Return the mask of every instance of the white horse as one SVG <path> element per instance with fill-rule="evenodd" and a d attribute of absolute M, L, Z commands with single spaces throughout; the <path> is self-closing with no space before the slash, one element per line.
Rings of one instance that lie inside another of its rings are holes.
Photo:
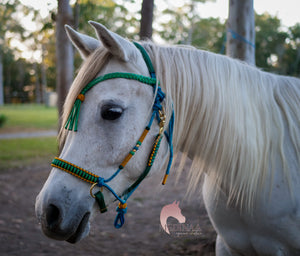
<path fill-rule="evenodd" d="M 173 142 L 175 152 L 181 151 L 194 161 L 189 174 L 190 183 L 188 189 L 188 193 L 201 193 L 201 177 L 205 176 L 203 188 L 204 201 L 211 221 L 217 232 L 216 255 L 300 255 L 300 79 L 266 73 L 233 59 L 188 47 L 161 47 L 149 42 L 140 43 L 150 57 L 162 89 L 166 94 L 166 98 L 163 102 L 168 123 L 174 107 L 175 117 Z M 135 80 L 117 78 L 104 81 L 94 86 L 86 95 L 80 110 L 77 132 L 68 131 L 62 128 L 59 139 L 61 148 L 60 158 L 106 178 L 111 176 L 139 138 L 149 120 L 154 98 L 152 87 Z M 87 183 L 57 168 L 53 168 L 36 201 L 36 213 L 46 235 L 55 239 L 77 242 L 89 233 L 89 218 L 97 209 L 95 201 L 90 195 Z M 65 123 L 79 93 L 94 78 L 113 72 L 125 72 L 149 76 L 149 72 L 141 53 L 131 42 L 111 32 L 101 25 L 94 22 L 89 22 L 95 29 L 99 40 L 84 35 L 67 28 L 70 39 L 82 55 L 84 62 L 71 88 L 65 104 L 63 119 Z M 108 183 L 111 189 L 119 196 L 140 177 L 159 129 L 159 124 L 155 120 L 153 126 L 140 149 L 124 169 Z M 168 141 L 164 135 L 154 164 L 150 174 L 161 172 L 166 168 L 169 155 Z M 107 206 L 114 201 L 115 197 L 109 190 L 104 188 L 103 197 Z"/>

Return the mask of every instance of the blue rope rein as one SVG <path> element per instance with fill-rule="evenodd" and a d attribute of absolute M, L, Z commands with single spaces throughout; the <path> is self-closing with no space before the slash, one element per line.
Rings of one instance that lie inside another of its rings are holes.
<path fill-rule="evenodd" d="M 101 177 L 98 178 L 97 186 L 101 188 L 104 187 L 108 189 L 115 197 L 120 203 L 124 204 L 127 202 L 124 200 L 116 194 L 116 192 L 107 184 L 105 183 L 108 181 Z"/>
<path fill-rule="evenodd" d="M 165 131 L 164 133 L 167 139 L 169 145 L 169 149 L 170 153 L 169 159 L 166 171 L 166 175 L 169 175 L 170 170 L 172 165 L 173 157 L 173 138 L 174 123 L 175 119 L 174 121 L 175 113 L 174 115 L 174 110 L 173 108 L 171 117 L 170 119 L 168 128 L 168 132 Z M 166 182 L 163 182 L 163 186 L 165 183 Z"/>

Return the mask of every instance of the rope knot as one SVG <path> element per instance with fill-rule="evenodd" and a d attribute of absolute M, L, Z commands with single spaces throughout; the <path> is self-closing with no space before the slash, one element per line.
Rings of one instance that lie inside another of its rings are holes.
<path fill-rule="evenodd" d="M 158 110 L 162 110 L 162 106 L 161 104 L 162 102 L 165 98 L 165 94 L 161 89 L 161 87 L 158 87 L 157 91 L 157 95 L 156 95 L 153 107 L 153 110 L 156 112 L 158 112 Z"/>
<path fill-rule="evenodd" d="M 119 203 L 118 208 L 117 206 L 116 210 L 118 213 L 115 219 L 114 224 L 115 228 L 119 228 L 118 229 L 122 227 L 125 221 L 125 217 L 124 215 L 127 211 L 127 205 L 128 204 L 124 203 L 125 204 Z"/>
<path fill-rule="evenodd" d="M 98 179 L 97 186 L 101 187 L 100 188 L 104 186 L 105 183 L 104 178 L 100 177 Z"/>

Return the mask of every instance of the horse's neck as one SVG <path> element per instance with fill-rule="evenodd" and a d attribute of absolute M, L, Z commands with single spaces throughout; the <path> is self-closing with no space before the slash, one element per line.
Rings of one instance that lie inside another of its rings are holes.
<path fill-rule="evenodd" d="M 161 50 L 161 68 L 159 78 L 167 93 L 172 96 L 175 110 L 174 149 L 186 153 L 193 161 L 190 173 L 191 183 L 189 187 L 192 192 L 201 180 L 201 173 L 205 172 L 210 175 L 214 187 L 227 184 L 229 200 L 241 201 L 249 210 L 265 179 L 270 167 L 273 167 L 278 154 L 283 165 L 286 161 L 282 146 L 284 130 L 283 124 L 285 121 L 290 128 L 291 137 L 294 144 L 295 152 L 299 152 L 297 145 L 299 138 L 298 131 L 300 115 L 298 110 L 300 91 L 298 85 L 300 80 L 268 74 L 234 60 L 225 57 L 204 52 L 181 49 L 167 49 L 165 54 Z"/>

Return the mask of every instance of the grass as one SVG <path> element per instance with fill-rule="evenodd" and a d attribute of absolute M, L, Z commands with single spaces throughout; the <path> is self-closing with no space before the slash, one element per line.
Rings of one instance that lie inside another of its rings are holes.
<path fill-rule="evenodd" d="M 57 130 L 57 124 L 58 116 L 56 108 L 48 107 L 42 105 L 30 104 L 17 104 L 15 105 L 5 105 L 0 108 L 0 114 L 3 114 L 7 119 L 3 126 L 0 129 L 0 133 L 6 133 L 19 132 L 41 130 Z"/>
<path fill-rule="evenodd" d="M 12 168 L 28 166 L 34 164 L 40 164 L 44 162 L 50 162 L 57 153 L 57 145 L 56 138 L 52 137 L 46 138 L 32 138 L 16 139 L 12 139 L 0 140 L 0 171 Z"/>
<path fill-rule="evenodd" d="M 57 154 L 57 143 L 55 137 L 48 137 L 46 138 L 38 138 L 6 139 L 0 140 L 0 171 L 12 168 L 29 166 L 35 164 L 40 164 L 44 162 L 50 162 L 53 157 Z M 6 117 L 6 121 L 0 129 L 0 133 L 32 132 L 36 131 L 53 130 L 57 130 L 57 124 L 58 116 L 56 108 L 51 108 L 40 105 L 32 104 L 20 104 L 18 105 L 5 105 L 0 107 L 0 115 L 4 115 Z"/>

